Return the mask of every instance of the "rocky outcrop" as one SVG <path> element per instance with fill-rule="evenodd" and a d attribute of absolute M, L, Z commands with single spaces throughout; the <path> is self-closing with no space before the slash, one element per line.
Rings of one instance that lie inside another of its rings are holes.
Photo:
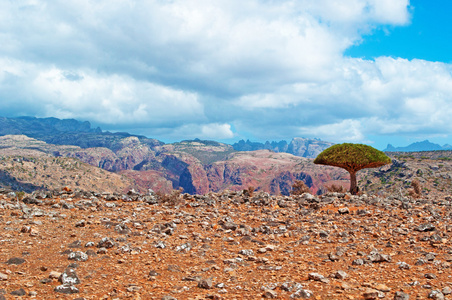
<path fill-rule="evenodd" d="M 236 191 L 253 187 L 257 190 L 275 194 L 289 195 L 293 185 L 296 180 L 302 180 L 310 188 L 313 193 L 317 193 L 323 184 L 333 181 L 347 180 L 347 173 L 339 168 L 327 167 L 320 171 L 318 167 L 314 165 L 310 159 L 298 157 L 285 153 L 276 153 L 265 150 L 235 153 L 228 160 L 215 162 L 215 163 L 206 167 L 211 191 L 232 190 Z"/>
<path fill-rule="evenodd" d="M 318 139 L 294 138 L 291 142 L 288 147 L 287 152 L 297 156 L 305 157 L 314 158 L 324 150 L 328 148 L 333 145 L 333 143 L 322 141 Z"/>
<path fill-rule="evenodd" d="M 325 167 L 322 172 L 315 172 L 320 169 L 314 166 L 309 159 L 298 157 L 285 153 L 276 153 L 266 150 L 247 152 L 234 152 L 229 145 L 221 144 L 205 143 L 201 141 L 187 141 L 171 145 L 167 145 L 153 149 L 137 137 L 127 137 L 117 141 L 113 149 L 103 147 L 87 148 L 82 148 L 74 146 L 61 146 L 53 145 L 24 136 L 5 136 L 0 138 L 0 145 L 3 149 L 3 153 L 17 154 L 27 151 L 28 155 L 39 155 L 34 152 L 52 157 L 73 158 L 93 166 L 112 172 L 117 172 L 132 179 L 134 188 L 141 191 L 151 188 L 158 191 L 168 192 L 172 189 L 182 188 L 186 193 L 195 194 L 205 194 L 211 191 L 217 192 L 227 189 L 236 191 L 253 187 L 258 190 L 276 194 L 288 195 L 295 180 L 302 180 L 316 193 L 325 181 L 343 179 L 339 169 L 335 169 L 333 177 L 324 175 L 330 170 Z M 4 179 L 9 175 L 4 174 Z"/>
<path fill-rule="evenodd" d="M 198 159 L 191 155 L 181 152 L 175 152 L 171 154 L 167 153 L 161 155 L 165 157 L 162 162 L 162 165 L 165 169 L 168 175 L 172 179 L 175 188 L 182 188 L 186 193 L 195 194 L 204 194 L 209 192 L 209 181 L 204 167 Z"/>

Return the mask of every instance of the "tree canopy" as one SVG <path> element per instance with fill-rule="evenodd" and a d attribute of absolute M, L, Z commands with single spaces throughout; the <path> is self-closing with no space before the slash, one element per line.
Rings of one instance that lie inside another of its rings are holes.
<path fill-rule="evenodd" d="M 356 172 L 365 168 L 376 168 L 391 163 L 391 159 L 384 153 L 370 146 L 362 144 L 343 143 L 334 145 L 326 149 L 318 155 L 314 161 L 315 164 L 320 164 L 334 166 L 342 168 L 348 171 L 351 177 L 350 191 L 352 194 L 356 194 L 358 190 L 356 182 Z"/>

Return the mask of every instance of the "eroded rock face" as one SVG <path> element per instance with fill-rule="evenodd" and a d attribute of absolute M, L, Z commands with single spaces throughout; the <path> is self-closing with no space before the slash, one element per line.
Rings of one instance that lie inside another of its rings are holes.
<path fill-rule="evenodd" d="M 298 138 L 294 138 L 289 145 L 287 152 L 296 156 L 314 158 L 324 150 L 328 148 L 334 144 L 332 143 L 314 139 Z"/>
<path fill-rule="evenodd" d="M 1 153 L 17 153 L 17 146 L 27 151 L 28 155 L 34 155 L 39 148 L 41 155 L 46 152 L 46 158 L 40 162 L 35 158 L 30 159 L 37 164 L 17 162 L 18 167 L 4 165 L 10 169 L 16 170 L 23 169 L 24 177 L 30 178 L 29 173 L 43 175 L 43 171 L 49 172 L 49 176 L 32 176 L 34 186 L 22 187 L 18 190 L 32 191 L 40 186 L 52 186 L 49 181 L 83 187 L 97 185 L 96 179 L 101 172 L 102 177 L 114 178 L 102 170 L 94 172 L 78 163 L 66 161 L 70 158 L 74 158 L 93 166 L 129 177 L 133 183 L 120 189 L 126 190 L 132 188 L 141 191 L 152 190 L 168 193 L 173 189 L 183 188 L 185 192 L 192 194 L 202 194 L 228 189 L 236 191 L 253 187 L 257 190 L 278 194 L 288 195 L 295 180 L 302 180 L 316 193 L 325 181 L 342 179 L 345 172 L 323 168 L 319 175 L 319 167 L 315 167 L 310 160 L 285 153 L 276 153 L 266 150 L 250 152 L 235 152 L 230 145 L 213 142 L 190 141 L 161 146 L 157 146 L 137 137 L 127 136 L 122 138 L 116 137 L 104 147 L 86 148 L 53 145 L 22 136 L 0 137 Z M 55 176 L 58 172 L 49 171 L 49 159 L 60 168 L 66 170 L 75 170 L 74 174 L 63 174 Z M 14 181 L 12 177 L 4 180 Z M 13 178 L 20 178 L 14 173 Z M 31 169 L 26 168 L 29 164 Z"/>

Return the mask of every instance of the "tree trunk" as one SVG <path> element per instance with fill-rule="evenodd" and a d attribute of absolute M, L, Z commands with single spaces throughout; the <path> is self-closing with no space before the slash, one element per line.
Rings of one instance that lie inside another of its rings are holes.
<path fill-rule="evenodd" d="M 349 171 L 350 175 L 350 192 L 352 195 L 356 195 L 358 193 L 358 189 L 356 177 L 356 171 Z"/>

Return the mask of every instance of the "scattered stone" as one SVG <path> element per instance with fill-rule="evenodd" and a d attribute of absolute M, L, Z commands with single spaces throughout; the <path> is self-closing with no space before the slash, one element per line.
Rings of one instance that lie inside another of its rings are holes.
<path fill-rule="evenodd" d="M 352 265 L 357 265 L 361 266 L 359 265 L 364 265 L 364 260 L 359 258 L 360 259 L 357 259 L 353 260 Z"/>
<path fill-rule="evenodd" d="M 272 299 L 277 298 L 278 296 L 277 292 L 273 290 L 265 290 L 262 296 L 262 297 Z"/>
<path fill-rule="evenodd" d="M 8 275 L 1 273 L 0 274 L 0 281 L 4 281 L 8 280 Z"/>
<path fill-rule="evenodd" d="M 313 294 L 312 291 L 305 289 L 298 289 L 295 293 L 291 294 L 290 298 L 292 299 L 296 299 L 300 298 L 303 299 L 307 299 L 311 298 Z"/>
<path fill-rule="evenodd" d="M 60 274 L 59 280 L 63 285 L 66 284 L 71 285 L 80 284 L 80 281 L 74 269 L 67 268 L 61 275 Z"/>
<path fill-rule="evenodd" d="M 155 248 L 159 248 L 162 249 L 166 248 L 166 246 L 164 242 L 163 241 L 159 241 L 155 243 L 154 246 Z"/>
<path fill-rule="evenodd" d="M 342 280 L 348 277 L 348 274 L 345 272 L 341 270 L 339 270 L 334 273 L 333 273 L 331 277 L 338 279 L 341 279 Z"/>
<path fill-rule="evenodd" d="M 376 251 L 370 251 L 372 252 L 368 255 L 368 259 L 373 263 L 389 262 L 391 261 L 391 257 L 389 255 L 381 254 Z"/>
<path fill-rule="evenodd" d="M 452 289 L 449 287 L 444 287 L 441 292 L 445 295 L 447 295 L 452 294 Z"/>
<path fill-rule="evenodd" d="M 409 300 L 409 295 L 401 291 L 397 291 L 394 296 L 394 300 Z"/>
<path fill-rule="evenodd" d="M 339 208 L 338 210 L 339 214 L 349 214 L 350 212 L 349 208 L 347 207 L 343 207 L 345 208 Z"/>
<path fill-rule="evenodd" d="M 389 292 L 391 290 L 387 285 L 383 284 L 377 284 L 374 288 L 377 290 L 384 292 Z"/>
<path fill-rule="evenodd" d="M 26 295 L 26 293 L 24 289 L 22 288 L 18 290 L 16 290 L 11 292 L 10 294 L 16 296 L 22 296 Z"/>
<path fill-rule="evenodd" d="M 380 298 L 384 298 L 385 296 L 385 294 L 384 293 L 380 291 L 375 289 L 367 288 L 363 294 L 364 299 L 368 300 L 372 300 Z"/>
<path fill-rule="evenodd" d="M 397 264 L 401 270 L 402 269 L 408 270 L 410 269 L 410 265 L 409 265 L 405 262 L 398 262 Z"/>
<path fill-rule="evenodd" d="M 414 230 L 421 232 L 423 232 L 434 231 L 436 228 L 433 224 L 429 223 L 424 223 L 426 224 L 422 224 L 416 227 Z"/>
<path fill-rule="evenodd" d="M 68 259 L 70 260 L 81 261 L 83 262 L 88 260 L 89 256 L 85 253 L 80 251 L 76 251 L 69 254 Z"/>
<path fill-rule="evenodd" d="M 85 245 L 85 247 L 94 247 L 95 243 L 94 245 L 94 242 L 87 242 Z"/>
<path fill-rule="evenodd" d="M 115 241 L 114 243 L 113 239 L 107 237 L 103 237 L 99 243 L 98 243 L 97 247 L 100 248 L 111 248 L 115 246 Z"/>
<path fill-rule="evenodd" d="M 211 289 L 213 288 L 213 284 L 212 279 L 208 278 L 210 279 L 203 279 L 198 282 L 198 287 L 200 288 L 207 289 Z"/>
<path fill-rule="evenodd" d="M 59 293 L 68 294 L 72 294 L 79 293 L 79 292 L 78 288 L 72 285 L 68 284 L 62 284 L 64 285 L 60 285 L 56 287 L 55 287 L 54 291 Z"/>
<path fill-rule="evenodd" d="M 103 247 L 102 247 L 97 250 L 97 254 L 106 254 L 107 252 L 107 248 Z"/>
<path fill-rule="evenodd" d="M 428 294 L 428 298 L 430 299 L 439 300 L 444 300 L 445 298 L 442 292 L 441 292 L 437 290 L 433 290 Z"/>
<path fill-rule="evenodd" d="M 69 248 L 80 248 L 81 246 L 81 241 L 79 240 L 77 240 L 68 245 Z"/>
<path fill-rule="evenodd" d="M 25 262 L 25 259 L 16 257 L 12 258 L 10 258 L 7 262 L 6 260 L 6 264 L 11 265 L 20 265 Z"/>
<path fill-rule="evenodd" d="M 77 223 L 76 221 L 75 227 L 84 227 L 86 226 L 86 222 L 83 218 L 81 221 L 80 219 Z"/>
<path fill-rule="evenodd" d="M 61 278 L 59 277 L 63 274 L 62 273 L 54 271 L 51 271 L 49 275 L 49 278 L 56 279 Z"/>
<path fill-rule="evenodd" d="M 325 277 L 323 275 L 316 273 L 310 273 L 309 272 L 308 277 L 310 280 L 320 281 L 324 279 Z"/>
<path fill-rule="evenodd" d="M 191 243 L 187 242 L 188 243 L 185 243 L 181 245 L 176 247 L 176 252 L 186 252 L 190 251 L 192 247 Z"/>
<path fill-rule="evenodd" d="M 239 254 L 246 256 L 252 256 L 254 255 L 254 251 L 250 249 L 243 249 L 245 250 L 241 250 L 240 249 Z"/>
<path fill-rule="evenodd" d="M 142 289 L 140 288 L 142 287 L 140 287 L 136 285 L 132 285 L 128 287 L 127 286 L 127 291 L 130 292 L 137 292 Z"/>

